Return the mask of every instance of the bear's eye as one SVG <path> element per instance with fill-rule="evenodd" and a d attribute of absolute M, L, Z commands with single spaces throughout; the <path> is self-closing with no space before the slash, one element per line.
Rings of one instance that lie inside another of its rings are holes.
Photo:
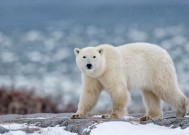
<path fill-rule="evenodd" d="M 86 57 L 87 56 L 83 56 L 84 60 Z"/>
<path fill-rule="evenodd" d="M 96 56 L 93 56 L 93 58 L 96 58 Z"/>

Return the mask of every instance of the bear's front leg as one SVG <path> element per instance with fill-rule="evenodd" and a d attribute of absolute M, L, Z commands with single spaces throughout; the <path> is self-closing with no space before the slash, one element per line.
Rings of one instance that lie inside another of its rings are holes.
<path fill-rule="evenodd" d="M 117 119 L 123 118 L 123 117 L 126 113 L 125 108 L 129 100 L 129 93 L 127 89 L 126 85 L 122 85 L 118 84 L 120 85 L 114 85 L 117 87 L 115 87 L 111 89 L 110 88 L 110 93 L 112 100 L 113 104 L 112 109 L 112 113 L 110 114 L 103 115 L 102 118 L 106 118 Z"/>
<path fill-rule="evenodd" d="M 87 77 L 87 81 L 85 76 L 84 85 L 84 87 L 82 93 L 80 97 L 80 99 L 77 112 L 69 117 L 72 119 L 78 119 L 85 118 L 88 112 L 93 108 L 97 101 L 101 92 L 101 86 L 97 80 L 93 79 L 91 79 Z"/>

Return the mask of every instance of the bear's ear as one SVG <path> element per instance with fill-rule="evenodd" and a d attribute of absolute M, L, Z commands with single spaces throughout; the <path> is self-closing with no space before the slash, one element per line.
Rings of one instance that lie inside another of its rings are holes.
<path fill-rule="evenodd" d="M 98 51 L 101 55 L 103 53 L 103 49 L 101 48 L 99 48 Z"/>
<path fill-rule="evenodd" d="M 79 48 L 75 48 L 74 51 L 75 55 L 77 56 L 79 54 L 80 50 Z"/>

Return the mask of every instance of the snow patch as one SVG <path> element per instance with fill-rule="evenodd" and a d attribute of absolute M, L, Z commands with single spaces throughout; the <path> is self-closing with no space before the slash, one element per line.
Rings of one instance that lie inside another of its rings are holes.
<path fill-rule="evenodd" d="M 64 130 L 66 128 L 64 127 L 55 126 L 55 127 L 40 128 L 33 125 L 21 124 L 16 124 L 14 123 L 10 124 L 0 124 L 0 126 L 1 126 L 5 128 L 12 130 L 8 132 L 3 135 L 27 135 L 27 133 L 23 131 L 20 130 L 28 127 L 29 128 L 39 128 L 40 130 L 30 134 L 31 135 L 77 135 L 76 133 L 72 133 Z"/>
<path fill-rule="evenodd" d="M 19 124 L 13 123 L 11 124 L 1 124 L 0 126 L 1 126 L 7 129 L 14 130 L 23 129 L 29 127 L 29 125 L 25 124 Z M 31 126 L 30 125 L 30 127 L 31 127 Z"/>
<path fill-rule="evenodd" d="M 51 117 L 38 117 L 34 118 L 30 117 L 32 118 L 20 118 L 23 119 L 42 119 L 53 118 Z"/>
<path fill-rule="evenodd" d="M 98 128 L 93 129 L 90 134 L 91 135 L 136 135 L 140 134 L 151 135 L 179 135 L 188 135 L 189 131 L 189 129 L 188 128 L 184 130 L 180 129 L 181 128 L 172 129 L 168 127 L 164 127 L 152 124 L 143 125 L 139 124 L 133 124 L 126 122 L 105 122 L 95 126 Z"/>
<path fill-rule="evenodd" d="M 64 130 L 64 127 L 60 127 L 56 126 L 57 127 L 52 127 L 44 128 L 37 132 L 31 135 L 77 135 L 77 133 L 72 133 Z"/>

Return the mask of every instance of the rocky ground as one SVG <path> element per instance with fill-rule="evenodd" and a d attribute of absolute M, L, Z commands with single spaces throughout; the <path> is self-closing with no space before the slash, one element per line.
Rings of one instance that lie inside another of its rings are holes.
<path fill-rule="evenodd" d="M 0 118 L 0 123 L 1 125 L 6 124 L 16 123 L 20 124 L 25 123 L 29 125 L 35 125 L 35 127 L 28 127 L 21 129 L 27 133 L 32 133 L 39 130 L 39 128 L 54 127 L 58 125 L 64 127 L 66 131 L 77 133 L 80 135 L 89 135 L 92 129 L 94 129 L 97 124 L 108 121 L 121 121 L 133 123 L 131 122 L 135 121 L 142 115 L 132 115 L 132 116 L 125 119 L 116 120 L 114 119 L 109 120 L 100 118 L 99 116 L 95 116 L 85 119 L 69 119 L 70 114 L 69 113 L 55 114 L 48 114 L 44 113 L 46 114 L 39 114 L 19 115 L 12 114 L 8 115 L 1 115 Z M 164 114 L 164 119 L 160 120 L 152 121 L 152 120 L 144 122 L 139 122 L 142 124 L 153 123 L 158 125 L 163 126 L 174 128 L 180 127 L 182 129 L 188 128 L 189 126 L 189 117 L 180 118 L 176 118 L 174 112 L 167 112 L 165 113 Z M 1 126 L 0 127 L 0 133 L 10 132 L 8 131 L 11 129 L 7 129 Z"/>

